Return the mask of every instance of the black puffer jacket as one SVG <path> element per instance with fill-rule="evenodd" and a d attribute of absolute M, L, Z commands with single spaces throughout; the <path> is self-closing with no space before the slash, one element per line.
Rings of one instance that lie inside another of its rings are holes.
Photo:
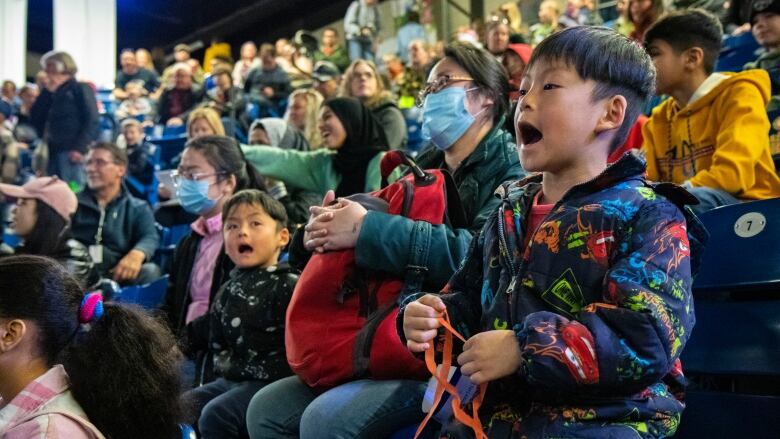
<path fill-rule="evenodd" d="M 80 284 L 85 290 L 94 285 L 98 279 L 97 272 L 95 271 L 93 262 L 89 254 L 87 247 L 74 239 L 68 239 L 62 246 L 52 254 L 44 255 L 39 255 L 51 257 L 61 263 L 67 270 Z M 0 257 L 15 255 L 29 254 L 23 244 L 15 249 L 7 245 L 3 244 L 0 248 Z"/>
<path fill-rule="evenodd" d="M 78 82 L 74 79 L 70 79 L 59 87 L 54 93 L 44 89 L 31 108 L 30 116 L 39 136 L 48 139 L 49 155 L 75 150 L 86 154 L 88 145 L 97 138 L 99 119 L 94 92 L 87 84 Z"/>

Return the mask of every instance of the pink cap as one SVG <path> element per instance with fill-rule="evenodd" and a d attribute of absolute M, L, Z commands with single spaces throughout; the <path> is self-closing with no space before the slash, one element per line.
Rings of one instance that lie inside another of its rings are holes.
<path fill-rule="evenodd" d="M 21 186 L 0 183 L 0 190 L 6 197 L 15 198 L 30 198 L 42 201 L 53 209 L 68 222 L 72 215 L 76 212 L 78 205 L 77 197 L 70 188 L 67 183 L 55 177 L 42 177 L 32 180 Z"/>

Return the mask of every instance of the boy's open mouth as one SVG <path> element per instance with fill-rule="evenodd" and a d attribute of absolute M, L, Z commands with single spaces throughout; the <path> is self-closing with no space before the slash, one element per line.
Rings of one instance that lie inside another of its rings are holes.
<path fill-rule="evenodd" d="M 239 254 L 251 253 L 253 250 L 252 246 L 251 246 L 247 244 L 240 244 L 238 248 Z"/>
<path fill-rule="evenodd" d="M 518 133 L 520 137 L 521 143 L 524 145 L 530 145 L 539 142 L 543 137 L 542 133 L 538 129 L 528 122 L 523 121 L 518 123 Z"/>

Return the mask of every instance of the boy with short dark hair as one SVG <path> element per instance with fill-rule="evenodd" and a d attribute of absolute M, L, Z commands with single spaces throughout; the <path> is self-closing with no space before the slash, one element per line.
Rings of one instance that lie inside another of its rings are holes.
<path fill-rule="evenodd" d="M 692 208 L 698 213 L 720 206 L 747 200 L 759 200 L 780 196 L 780 183 L 770 154 L 768 133 L 770 128 L 765 108 L 770 96 L 770 80 L 764 70 L 750 70 L 739 73 L 714 73 L 714 66 L 720 50 L 722 34 L 721 25 L 716 17 L 700 8 L 668 14 L 653 25 L 645 34 L 645 45 L 656 67 L 658 92 L 672 97 L 653 110 L 652 116 L 643 129 L 644 147 L 648 164 L 648 176 L 650 180 L 671 182 L 685 186 L 701 202 Z"/>
<path fill-rule="evenodd" d="M 234 194 L 223 206 L 223 230 L 225 251 L 235 265 L 228 281 L 220 288 L 207 315 L 193 322 L 190 335 L 192 348 L 205 348 L 204 323 L 208 322 L 208 334 L 207 349 L 212 352 L 214 371 L 219 378 L 190 392 L 197 408 L 201 410 L 198 425 L 202 437 L 248 437 L 246 425 L 246 410 L 253 395 L 265 385 L 292 374 L 286 359 L 284 338 L 286 310 L 299 276 L 286 264 L 278 261 L 281 252 L 288 242 L 287 215 L 283 206 L 269 195 L 258 190 L 248 189 Z"/>
<path fill-rule="evenodd" d="M 690 241 L 685 229 L 703 230 L 692 216 L 688 223 L 681 206 L 692 199 L 683 189 L 672 185 L 653 185 L 644 179 L 645 165 L 637 155 L 628 154 L 607 168 L 607 155 L 621 144 L 654 88 L 654 68 L 645 51 L 625 37 L 605 28 L 573 27 L 550 36 L 536 48 L 522 82 L 515 122 L 521 163 L 525 169 L 539 174 L 500 187 L 501 208 L 487 220 L 461 267 L 441 294 L 418 294 L 405 303 L 397 319 L 399 333 L 413 352 L 428 350 L 441 330 L 438 319 L 446 309 L 455 329 L 467 339 L 457 360 L 461 372 L 476 384 L 490 382 L 481 414 L 493 437 L 656 438 L 674 434 L 684 405 L 678 397 L 683 383 L 679 357 L 694 324 L 690 253 L 697 240 Z M 444 427 L 451 432 L 463 427 L 455 424 Z"/>

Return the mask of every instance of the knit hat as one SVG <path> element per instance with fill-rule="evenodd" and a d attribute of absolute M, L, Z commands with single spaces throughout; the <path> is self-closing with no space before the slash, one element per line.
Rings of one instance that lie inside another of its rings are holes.
<path fill-rule="evenodd" d="M 55 177 L 42 177 L 32 180 L 21 186 L 6 184 L 0 184 L 0 192 L 7 197 L 14 198 L 30 198 L 42 201 L 53 209 L 62 217 L 67 221 L 70 221 L 72 215 L 76 212 L 78 205 L 77 198 L 75 194 L 70 188 L 67 183 Z"/>
<path fill-rule="evenodd" d="M 751 5 L 750 16 L 750 22 L 753 23 L 756 15 L 763 13 L 767 13 L 780 14 L 780 0 L 753 0 Z"/>

